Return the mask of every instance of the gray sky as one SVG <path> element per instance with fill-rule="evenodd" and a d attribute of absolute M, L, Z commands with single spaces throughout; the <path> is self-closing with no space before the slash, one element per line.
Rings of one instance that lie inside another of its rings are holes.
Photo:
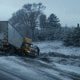
<path fill-rule="evenodd" d="M 77 25 L 75 24 L 80 23 L 80 0 L 0 0 L 0 20 L 7 20 L 13 15 L 11 14 L 17 11 L 17 10 L 21 8 L 24 4 L 29 3 L 31 3 L 36 2 L 34 3 L 42 2 L 44 6 L 45 5 L 46 6 L 46 10 L 45 11 L 44 10 L 45 14 L 50 15 L 52 13 L 56 14 L 60 20 L 62 24 L 63 25 L 67 25 L 71 26 L 72 25 Z"/>

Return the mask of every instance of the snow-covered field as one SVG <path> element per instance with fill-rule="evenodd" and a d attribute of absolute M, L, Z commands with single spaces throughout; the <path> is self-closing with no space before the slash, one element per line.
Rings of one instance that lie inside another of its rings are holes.
<path fill-rule="evenodd" d="M 47 41 L 49 42 L 45 41 L 47 42 L 38 42 L 34 43 L 35 45 L 36 43 L 37 47 L 38 45 L 41 51 L 41 53 L 43 53 L 56 52 L 61 54 L 70 55 L 75 55 L 80 56 L 80 48 L 78 46 L 77 48 L 75 47 L 70 46 L 72 47 L 66 47 L 62 44 L 64 43 L 60 41 Z"/>
<path fill-rule="evenodd" d="M 71 55 L 78 55 L 76 56 L 80 55 L 80 48 L 71 47 L 67 47 L 63 46 L 62 42 L 56 41 L 52 42 L 37 42 L 34 44 L 38 45 L 40 49 L 42 54 L 38 57 L 33 59 L 31 58 L 16 56 L 4 56 L 0 57 L 0 80 L 80 80 L 80 58 L 78 58 L 75 56 L 76 58 L 71 57 L 57 56 L 59 55 L 55 56 L 49 55 L 48 56 L 49 52 L 53 52 L 57 54 L 58 54 L 62 55 L 61 54 L 73 56 Z"/>

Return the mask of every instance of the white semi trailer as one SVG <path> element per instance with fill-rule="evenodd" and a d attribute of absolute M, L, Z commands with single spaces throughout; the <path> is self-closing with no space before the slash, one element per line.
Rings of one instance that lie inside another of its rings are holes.
<path fill-rule="evenodd" d="M 9 24 L 8 25 L 8 41 L 9 43 L 17 48 L 21 48 L 21 46 L 23 42 L 24 38 L 22 37 L 18 31 Z"/>

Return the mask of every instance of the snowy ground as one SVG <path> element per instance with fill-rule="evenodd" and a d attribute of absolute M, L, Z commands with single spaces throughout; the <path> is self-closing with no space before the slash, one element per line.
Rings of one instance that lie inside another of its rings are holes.
<path fill-rule="evenodd" d="M 38 45 L 41 51 L 41 53 L 43 53 L 56 52 L 61 54 L 70 55 L 75 55 L 80 56 L 80 48 L 78 46 L 77 48 L 75 47 L 70 46 L 72 47 L 65 47 L 61 41 L 47 41 L 49 42 L 45 41 L 47 42 L 38 42 L 34 43 L 35 45 L 36 43 L 37 47 Z"/>
<path fill-rule="evenodd" d="M 0 80 L 80 80 L 80 58 L 77 58 L 78 54 L 79 56 L 80 54 L 80 49 L 78 48 L 70 47 L 66 47 L 62 45 L 62 42 L 59 42 L 56 41 L 52 42 L 43 42 L 39 43 L 41 42 L 34 43 L 40 47 L 41 51 L 42 54 L 38 57 L 33 59 L 31 58 L 11 56 L 4 56 L 0 57 Z M 62 54 L 66 55 L 70 55 L 69 57 L 63 56 Z M 73 57 L 70 57 L 73 55 L 77 55 L 77 56 Z M 59 54 L 55 56 L 54 55 L 54 54 Z"/>
<path fill-rule="evenodd" d="M 9 57 L 0 57 L 0 80 L 80 80 L 80 70 L 79 72 L 80 68 L 78 67 L 77 67 L 66 65 L 68 66 L 64 65 L 54 62 L 46 62 L 38 58 L 37 59 L 23 58 L 11 56 L 7 56 Z"/>

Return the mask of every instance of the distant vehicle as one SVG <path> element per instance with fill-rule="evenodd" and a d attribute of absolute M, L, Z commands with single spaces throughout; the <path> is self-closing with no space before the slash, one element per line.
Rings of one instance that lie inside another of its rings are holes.
<path fill-rule="evenodd" d="M 30 56 L 36 57 L 40 55 L 39 54 L 40 50 L 38 46 L 34 46 L 32 43 L 32 39 L 27 37 L 23 37 L 16 29 L 17 28 L 15 28 L 11 25 L 9 24 L 7 29 L 8 30 L 4 32 L 4 39 L 2 41 L 2 46 L 0 47 L 0 51 L 6 52 L 9 53 L 14 53 L 12 54 L 18 53 L 19 55 Z"/>

